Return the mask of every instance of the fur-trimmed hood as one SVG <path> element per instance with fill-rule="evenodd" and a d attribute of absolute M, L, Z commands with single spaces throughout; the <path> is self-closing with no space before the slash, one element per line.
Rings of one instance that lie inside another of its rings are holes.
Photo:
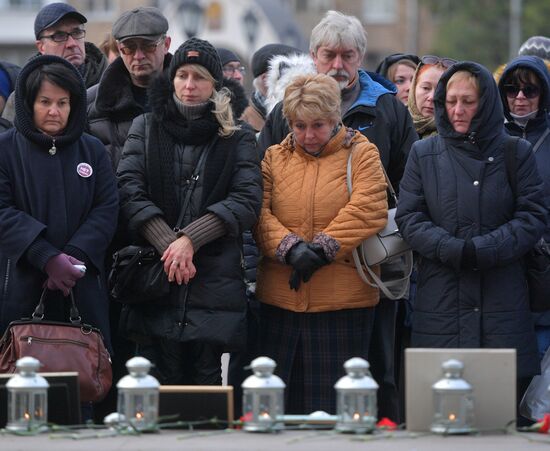
<path fill-rule="evenodd" d="M 268 115 L 276 104 L 283 100 L 285 90 L 289 83 L 298 75 L 316 74 L 317 70 L 310 56 L 306 54 L 292 54 L 290 55 L 278 55 L 272 58 L 270 62 L 266 81 L 267 89 L 267 95 L 265 104 Z"/>

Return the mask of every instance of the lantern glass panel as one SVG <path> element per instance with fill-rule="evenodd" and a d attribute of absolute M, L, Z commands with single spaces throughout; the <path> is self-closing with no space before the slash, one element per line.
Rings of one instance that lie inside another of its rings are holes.
<path fill-rule="evenodd" d="M 373 427 L 376 421 L 376 393 L 368 393 L 346 392 L 340 391 L 338 394 L 338 405 L 337 410 L 339 418 L 338 422 L 339 429 L 360 430 Z"/>
<path fill-rule="evenodd" d="M 473 399 L 471 395 L 466 393 L 434 393 L 434 399 L 435 409 L 434 420 L 432 427 L 432 431 L 436 432 L 457 433 L 464 433 L 471 432 L 473 425 Z"/>
<path fill-rule="evenodd" d="M 22 391 L 8 390 L 8 421 L 7 428 L 11 430 L 26 430 L 35 428 L 45 424 L 47 420 L 47 394 L 46 390 L 40 390 L 41 394 L 34 391 Z"/>

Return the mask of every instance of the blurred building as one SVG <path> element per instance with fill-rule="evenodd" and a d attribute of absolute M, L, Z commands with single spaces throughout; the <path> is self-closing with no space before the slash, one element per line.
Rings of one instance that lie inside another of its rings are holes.
<path fill-rule="evenodd" d="M 419 7 L 418 0 L 188 0 L 72 0 L 67 1 L 88 17 L 87 40 L 99 44 L 110 31 L 114 20 L 124 11 L 140 5 L 152 5 L 162 9 L 170 22 L 170 34 L 173 39 L 172 51 L 191 34 L 206 39 L 215 45 L 229 48 L 238 54 L 245 64 L 256 49 L 268 43 L 283 42 L 307 51 L 310 31 L 328 9 L 333 9 L 355 15 L 363 22 L 368 33 L 368 52 L 365 66 L 371 70 L 387 54 L 398 52 L 426 53 L 429 49 L 434 32 L 429 12 Z M 33 30 L 34 17 L 39 9 L 52 0 L 0 0 L 0 58 L 22 64 L 36 52 Z"/>

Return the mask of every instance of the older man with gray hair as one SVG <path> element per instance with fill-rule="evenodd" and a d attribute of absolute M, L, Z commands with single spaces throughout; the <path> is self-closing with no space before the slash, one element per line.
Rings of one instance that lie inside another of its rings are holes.
<path fill-rule="evenodd" d="M 398 187 L 410 148 L 418 138 L 410 116 L 404 105 L 397 100 L 395 86 L 377 74 L 360 69 L 367 51 L 367 36 L 362 24 L 356 17 L 345 15 L 336 11 L 328 11 L 312 31 L 310 39 L 310 53 L 318 72 L 332 76 L 338 83 L 341 89 L 342 122 L 348 127 L 358 130 L 377 146 L 383 164 L 394 187 Z M 394 353 L 396 314 L 396 302 L 383 298 L 376 307 L 374 323 L 364 325 L 372 330 L 371 344 L 366 343 L 367 351 L 360 357 L 369 358 L 373 375 L 379 384 L 379 417 L 387 416 L 399 423 L 400 418 L 398 396 L 394 374 Z M 262 152 L 270 146 L 281 142 L 289 132 L 289 127 L 283 115 L 282 102 L 275 106 L 267 118 L 259 138 L 259 147 Z M 297 342 L 304 346 L 315 346 L 314 338 L 308 336 L 307 331 L 295 331 L 301 338 Z M 299 289 L 307 289 L 306 283 Z M 280 374 L 284 375 L 284 369 L 280 369 Z"/>

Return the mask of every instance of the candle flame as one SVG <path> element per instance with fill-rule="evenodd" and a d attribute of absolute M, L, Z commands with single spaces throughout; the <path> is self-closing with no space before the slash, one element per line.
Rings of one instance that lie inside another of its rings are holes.
<path fill-rule="evenodd" d="M 353 420 L 355 421 L 359 421 L 361 419 L 361 415 L 357 412 L 356 411 L 353 415 Z"/>
<path fill-rule="evenodd" d="M 456 419 L 456 415 L 452 413 L 449 416 L 449 420 L 451 421 L 455 421 Z"/>
<path fill-rule="evenodd" d="M 144 415 L 142 412 L 137 412 L 135 416 L 137 420 L 139 420 L 143 419 Z"/>
<path fill-rule="evenodd" d="M 23 416 L 26 421 L 27 419 L 27 421 L 31 419 L 31 415 L 27 412 L 25 412 Z"/>

